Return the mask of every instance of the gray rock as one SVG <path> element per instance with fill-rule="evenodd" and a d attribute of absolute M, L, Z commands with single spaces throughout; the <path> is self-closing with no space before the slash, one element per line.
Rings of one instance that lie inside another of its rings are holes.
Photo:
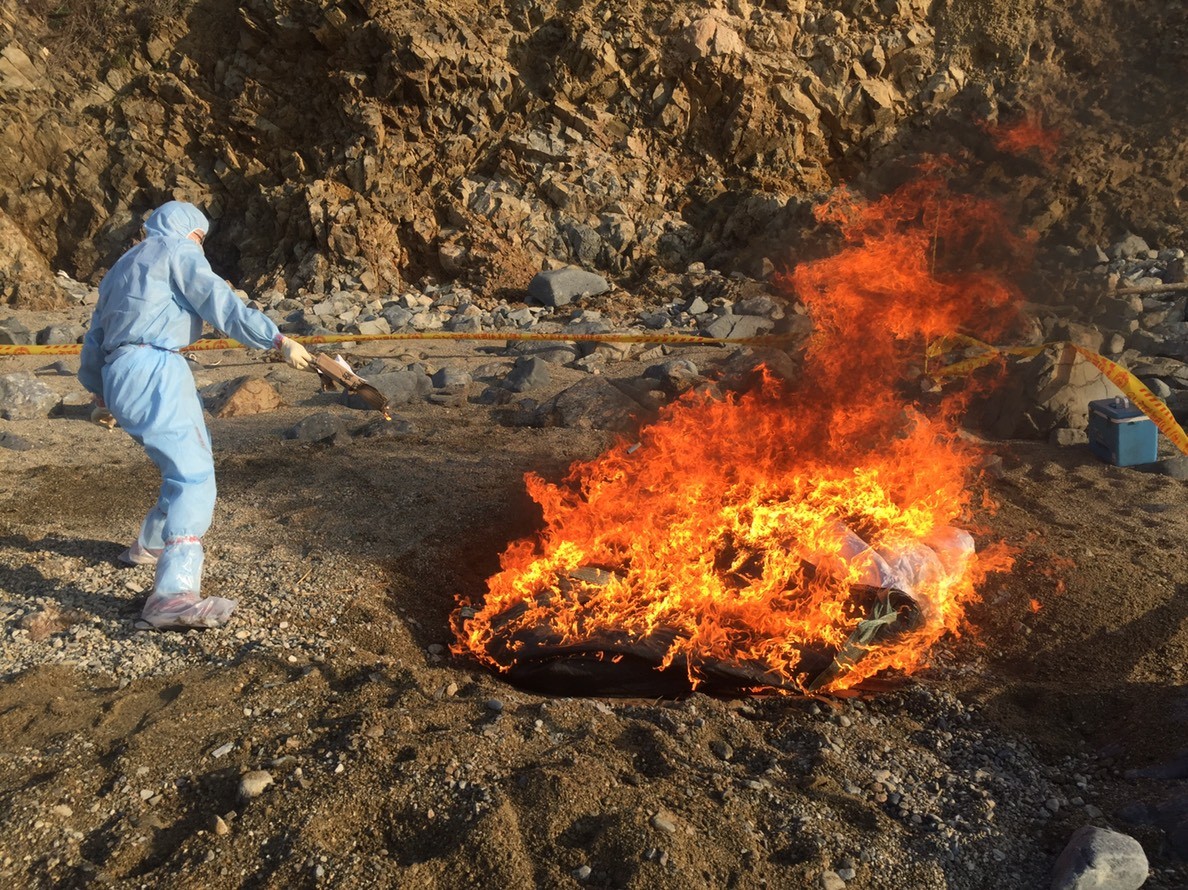
<path fill-rule="evenodd" d="M 485 363 L 474 369 L 472 373 L 472 379 L 481 380 L 500 379 L 513 367 L 506 362 L 501 361 Z"/>
<path fill-rule="evenodd" d="M 416 432 L 416 427 L 412 422 L 400 417 L 394 416 L 389 419 L 377 417 L 355 430 L 353 435 L 360 437 L 386 439 L 398 439 L 408 437 Z"/>
<path fill-rule="evenodd" d="M 625 431 L 635 426 L 637 418 L 645 408 L 603 376 L 593 376 L 583 380 L 563 391 L 540 407 L 537 413 L 540 424 L 580 429 L 598 429 L 616 431 Z"/>
<path fill-rule="evenodd" d="M 0 417 L 10 420 L 34 419 L 48 416 L 61 399 L 47 386 L 31 374 L 21 372 L 0 377 Z"/>
<path fill-rule="evenodd" d="M 382 315 L 393 331 L 400 331 L 410 326 L 415 315 L 413 311 L 407 308 L 400 306 L 392 306 L 384 309 Z"/>
<path fill-rule="evenodd" d="M 1144 384 L 1148 387 L 1155 396 L 1165 401 L 1172 393 L 1171 389 L 1166 382 L 1159 378 L 1154 378 L 1149 377 L 1145 378 L 1140 378 Z"/>
<path fill-rule="evenodd" d="M 506 318 L 508 323 L 517 327 L 526 327 L 532 325 L 536 319 L 531 309 L 527 307 L 521 307 L 521 308 L 508 312 Z"/>
<path fill-rule="evenodd" d="M 1051 890 L 1138 890 L 1148 878 L 1149 870 L 1147 857 L 1140 843 L 1128 835 L 1092 826 L 1084 826 L 1075 832 L 1055 864 Z"/>
<path fill-rule="evenodd" d="M 14 317 L 0 320 L 0 345 L 33 345 L 34 341 L 33 335 L 24 324 Z"/>
<path fill-rule="evenodd" d="M 365 380 L 370 381 L 372 376 L 403 370 L 403 365 L 381 358 L 376 358 L 366 364 L 361 366 L 353 371 L 356 375 Z"/>
<path fill-rule="evenodd" d="M 391 406 L 405 405 L 428 395 L 433 388 L 428 376 L 419 370 L 405 369 L 381 374 L 368 378 L 368 382 L 381 392 Z M 366 410 L 370 410 L 371 406 L 359 396 L 344 392 L 342 398 L 342 403 L 351 408 Z"/>
<path fill-rule="evenodd" d="M 503 385 L 513 392 L 523 392 L 548 385 L 551 381 L 551 376 L 547 364 L 543 359 L 533 356 L 523 356 L 517 360 L 511 371 L 505 379 Z"/>
<path fill-rule="evenodd" d="M 600 373 L 605 369 L 607 362 L 606 356 L 599 352 L 594 352 L 575 360 L 567 365 L 568 367 L 588 373 Z"/>
<path fill-rule="evenodd" d="M 1175 456 L 1140 465 L 1134 468 L 1146 472 L 1167 476 L 1178 481 L 1188 481 L 1188 456 L 1184 455 Z"/>
<path fill-rule="evenodd" d="M 1088 445 L 1088 434 L 1086 430 L 1081 429 L 1058 428 L 1051 431 L 1049 438 L 1049 442 L 1054 445 L 1066 447 L 1071 446 Z"/>
<path fill-rule="evenodd" d="M 483 327 L 480 316 L 456 316 L 447 321 L 444 326 L 446 330 L 457 333 L 477 333 L 482 331 Z"/>
<path fill-rule="evenodd" d="M 768 295 L 757 295 L 736 302 L 733 308 L 734 315 L 759 316 L 775 320 L 783 316 L 783 307 Z"/>
<path fill-rule="evenodd" d="M 357 333 L 364 336 L 379 335 L 385 335 L 391 332 L 390 324 L 385 318 L 381 317 L 380 318 L 368 319 L 357 322 L 348 328 L 348 333 Z"/>
<path fill-rule="evenodd" d="M 0 430 L 0 448 L 16 451 L 26 451 L 31 450 L 34 446 L 26 440 L 8 431 Z"/>
<path fill-rule="evenodd" d="M 36 337 L 36 342 L 41 345 L 52 345 L 73 344 L 79 342 L 85 334 L 86 329 L 80 325 L 51 325 L 39 331 Z"/>
<path fill-rule="evenodd" d="M 675 833 L 677 829 L 677 825 L 673 816 L 665 811 L 660 811 L 653 816 L 651 822 L 654 827 L 666 833 Z"/>
<path fill-rule="evenodd" d="M 1108 257 L 1115 260 L 1146 256 L 1150 249 L 1146 241 L 1141 237 L 1129 232 L 1122 240 L 1112 245 L 1107 251 Z"/>
<path fill-rule="evenodd" d="M 71 377 L 76 376 L 76 372 L 66 365 L 64 361 L 59 360 L 38 369 L 34 373 L 40 376 L 66 376 Z"/>
<path fill-rule="evenodd" d="M 641 322 L 648 330 L 661 330 L 671 325 L 671 320 L 667 312 L 662 311 L 646 313 L 639 318 Z"/>
<path fill-rule="evenodd" d="M 768 332 L 774 327 L 774 322 L 770 319 L 755 315 L 742 315 L 726 314 L 719 317 L 702 328 L 702 335 L 709 337 L 733 340 L 746 340 Z"/>
<path fill-rule="evenodd" d="M 609 283 L 601 276 L 585 270 L 573 267 L 537 273 L 528 285 L 527 294 L 530 301 L 547 306 L 564 306 L 581 297 L 602 294 L 610 289 Z"/>
<path fill-rule="evenodd" d="M 1104 341 L 1104 334 L 1094 326 L 1065 321 L 1057 324 L 1053 329 L 1051 339 L 1070 342 L 1094 352 L 1100 352 Z"/>
<path fill-rule="evenodd" d="M 432 386 L 436 388 L 457 387 L 466 387 L 472 383 L 472 377 L 465 369 L 447 366 L 435 372 L 430 378 Z"/>
<path fill-rule="evenodd" d="M 680 358 L 672 358 L 660 363 L 650 366 L 644 370 L 642 376 L 646 378 L 658 379 L 669 390 L 679 392 L 689 387 L 699 379 L 699 370 L 691 360 Z"/>
<path fill-rule="evenodd" d="M 1020 360 L 1002 385 L 993 391 L 977 410 L 977 423 L 996 436 L 1045 439 L 1055 429 L 1083 430 L 1087 426 L 1089 401 L 1121 396 L 1121 391 L 1092 365 L 1072 350 L 1055 347 L 1032 357 Z"/>
<path fill-rule="evenodd" d="M 283 435 L 287 439 L 293 439 L 304 442 L 321 443 L 337 445 L 349 444 L 351 438 L 342 419 L 338 415 L 328 412 L 321 412 L 305 418 Z"/>

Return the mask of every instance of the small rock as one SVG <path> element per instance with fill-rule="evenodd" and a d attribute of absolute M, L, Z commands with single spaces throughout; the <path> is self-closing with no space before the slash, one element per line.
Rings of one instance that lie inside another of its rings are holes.
<path fill-rule="evenodd" d="M 677 829 L 676 823 L 674 817 L 665 811 L 660 811 L 653 816 L 651 822 L 654 827 L 662 831 L 669 833 L 675 833 Z"/>
<path fill-rule="evenodd" d="M 547 366 L 547 362 L 537 356 L 520 356 L 502 385 L 513 392 L 524 392 L 529 390 L 546 386 L 551 382 L 551 376 Z"/>
<path fill-rule="evenodd" d="M 274 780 L 269 772 L 262 770 L 256 770 L 245 773 L 241 778 L 239 788 L 239 797 L 244 800 L 249 800 L 259 797 L 269 785 L 273 784 Z"/>
<path fill-rule="evenodd" d="M 821 874 L 820 883 L 822 890 L 844 890 L 846 883 L 839 874 L 833 871 L 826 871 Z"/>
<path fill-rule="evenodd" d="M 590 876 L 592 869 L 587 865 L 582 865 L 573 871 L 574 878 L 580 881 L 586 881 Z"/>
<path fill-rule="evenodd" d="M 0 431 L 0 448 L 3 448 L 14 451 L 26 451 L 31 450 L 34 446 L 27 440 L 7 431 Z"/>
<path fill-rule="evenodd" d="M 0 321 L 0 345 L 33 345 L 34 339 L 32 332 L 21 322 L 13 316 Z"/>
<path fill-rule="evenodd" d="M 1050 443 L 1054 445 L 1067 447 L 1069 446 L 1088 445 L 1088 435 L 1087 430 L 1062 427 L 1052 430 L 1049 436 Z"/>
<path fill-rule="evenodd" d="M 220 816 L 216 815 L 213 821 L 213 831 L 218 836 L 225 836 L 230 833 L 230 828 L 224 819 Z"/>

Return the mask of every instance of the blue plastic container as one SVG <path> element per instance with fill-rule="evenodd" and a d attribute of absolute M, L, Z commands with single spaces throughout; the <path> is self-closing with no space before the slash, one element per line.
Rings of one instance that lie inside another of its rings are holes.
<path fill-rule="evenodd" d="M 1158 432 L 1155 424 L 1127 399 L 1120 397 L 1109 399 L 1089 401 L 1088 435 L 1090 449 L 1098 457 L 1117 466 L 1131 466 L 1154 462 L 1157 458 Z"/>

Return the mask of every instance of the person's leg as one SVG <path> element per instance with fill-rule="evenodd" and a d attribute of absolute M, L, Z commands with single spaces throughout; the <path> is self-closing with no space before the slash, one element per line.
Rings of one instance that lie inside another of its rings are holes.
<path fill-rule="evenodd" d="M 164 547 L 164 530 L 166 514 L 160 498 L 142 522 L 141 528 L 133 544 L 119 555 L 118 560 L 127 565 L 155 565 Z"/>
<path fill-rule="evenodd" d="M 148 348 L 136 350 L 130 358 L 112 363 L 105 387 L 113 398 L 108 404 L 123 427 L 141 443 L 163 477 L 158 500 L 146 523 L 159 511 L 162 549 L 156 564 L 155 587 L 144 608 L 142 620 L 155 627 L 209 627 L 224 624 L 236 605 L 233 601 L 216 597 L 202 599 L 200 593 L 203 556 L 201 538 L 210 526 L 216 494 L 213 460 L 201 405 L 189 370 L 181 356 Z"/>

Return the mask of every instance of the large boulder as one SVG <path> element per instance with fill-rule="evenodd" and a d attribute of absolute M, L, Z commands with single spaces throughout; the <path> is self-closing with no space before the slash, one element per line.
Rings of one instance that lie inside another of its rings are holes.
<path fill-rule="evenodd" d="M 602 294 L 609 290 L 610 284 L 600 275 L 577 268 L 565 268 L 539 272 L 529 283 L 527 290 L 529 301 L 546 306 L 555 307 L 567 305 L 578 298 Z"/>
<path fill-rule="evenodd" d="M 30 374 L 21 372 L 0 377 L 0 417 L 9 420 L 22 420 L 46 417 L 60 403 L 60 398 L 46 385 Z"/>
<path fill-rule="evenodd" d="M 1074 833 L 1055 864 L 1051 890 L 1138 890 L 1146 881 L 1149 875 L 1148 859 L 1140 843 L 1130 836 L 1107 829 L 1084 825 Z"/>
<path fill-rule="evenodd" d="M 1120 389 L 1071 347 L 1054 346 L 1034 356 L 1009 363 L 1007 375 L 972 407 L 971 416 L 975 424 L 999 438 L 1046 438 L 1056 429 L 1084 430 L 1088 424 L 1089 402 L 1123 395 Z"/>
<path fill-rule="evenodd" d="M 539 408 L 537 414 L 539 425 L 584 429 L 624 431 L 634 428 L 647 409 L 605 377 L 593 376 L 583 380 L 560 393 Z"/>

